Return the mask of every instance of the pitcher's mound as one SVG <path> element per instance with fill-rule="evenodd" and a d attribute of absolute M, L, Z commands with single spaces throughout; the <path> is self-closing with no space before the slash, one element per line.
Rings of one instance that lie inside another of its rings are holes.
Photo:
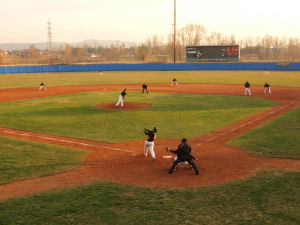
<path fill-rule="evenodd" d="M 119 106 L 115 106 L 115 103 L 107 103 L 95 105 L 92 107 L 96 108 L 110 110 L 133 110 L 137 109 L 146 108 L 151 106 L 150 104 L 134 102 L 125 102 L 124 105 L 124 107 Z"/>

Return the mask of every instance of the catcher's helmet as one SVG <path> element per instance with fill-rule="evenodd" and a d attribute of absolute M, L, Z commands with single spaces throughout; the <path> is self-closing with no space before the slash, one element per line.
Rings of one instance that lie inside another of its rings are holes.
<path fill-rule="evenodd" d="M 159 128 L 155 126 L 154 128 L 153 126 L 153 131 L 155 131 L 155 133 L 158 129 Z"/>

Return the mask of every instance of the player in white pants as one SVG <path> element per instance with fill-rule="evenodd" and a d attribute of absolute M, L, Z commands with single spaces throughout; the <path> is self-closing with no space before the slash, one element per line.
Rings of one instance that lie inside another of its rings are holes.
<path fill-rule="evenodd" d="M 46 91 L 46 88 L 44 83 L 42 82 L 40 85 L 39 89 L 37 90 L 39 91 L 43 90 Z"/>
<path fill-rule="evenodd" d="M 171 85 L 172 88 L 173 84 L 175 84 L 178 88 L 178 83 L 176 78 L 173 78 Z"/>
<path fill-rule="evenodd" d="M 271 94 L 271 87 L 269 83 L 265 82 L 264 87 L 264 93 L 268 93 Z"/>
<path fill-rule="evenodd" d="M 244 83 L 245 89 L 244 95 L 246 96 L 248 92 L 249 96 L 251 96 L 250 84 L 247 80 L 245 84 Z"/>
<path fill-rule="evenodd" d="M 118 98 L 118 102 L 114 105 L 117 106 L 121 105 L 121 107 L 124 107 L 123 102 L 124 99 L 126 94 L 126 87 L 121 93 Z"/>
<path fill-rule="evenodd" d="M 148 135 L 146 142 L 145 140 L 144 149 L 144 156 L 147 157 L 148 150 L 149 150 L 152 158 L 154 160 L 156 159 L 154 149 L 154 140 L 156 139 L 157 133 L 157 129 L 158 131 L 157 127 L 154 127 L 153 130 L 149 130 L 145 128 L 144 127 L 144 132 L 147 136 Z"/>

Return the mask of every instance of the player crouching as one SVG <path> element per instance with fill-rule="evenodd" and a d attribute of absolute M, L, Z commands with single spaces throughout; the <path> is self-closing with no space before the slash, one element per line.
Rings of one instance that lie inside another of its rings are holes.
<path fill-rule="evenodd" d="M 166 150 L 167 152 L 171 152 L 177 155 L 169 171 L 169 174 L 172 174 L 178 164 L 184 163 L 186 162 L 191 165 L 191 166 L 194 170 L 196 175 L 199 175 L 199 171 L 197 167 L 193 161 L 193 160 L 197 159 L 195 157 L 191 155 L 191 149 L 190 145 L 186 144 L 187 140 L 186 138 L 183 138 L 181 142 L 182 143 L 178 145 L 178 149 L 176 150 L 170 150 L 167 146 Z"/>

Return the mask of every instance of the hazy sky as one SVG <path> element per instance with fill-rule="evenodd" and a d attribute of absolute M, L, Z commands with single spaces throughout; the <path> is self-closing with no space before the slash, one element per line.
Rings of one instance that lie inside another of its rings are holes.
<path fill-rule="evenodd" d="M 0 43 L 9 42 L 47 42 L 47 20 L 51 18 L 53 37 L 53 41 L 72 42 L 81 41 L 85 39 L 112 40 L 143 42 L 155 34 L 164 38 L 173 31 L 173 6 L 174 0 L 0 0 L 1 5 L 0 12 Z M 267 34 L 300 38 L 300 0 L 194 0 L 177 0 L 177 30 L 189 24 L 202 24 L 209 33 L 216 31 L 226 35 L 234 34 L 238 39 L 249 35 L 260 36 Z"/>

